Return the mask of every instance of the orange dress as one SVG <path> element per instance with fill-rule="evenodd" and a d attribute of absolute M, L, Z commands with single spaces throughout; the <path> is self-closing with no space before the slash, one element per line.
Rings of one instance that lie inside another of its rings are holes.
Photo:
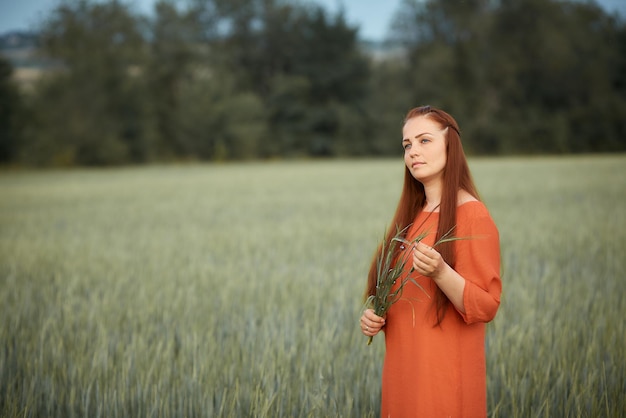
<path fill-rule="evenodd" d="M 450 303 L 441 326 L 435 326 L 436 316 L 434 305 L 436 285 L 432 279 L 422 276 L 414 277 L 424 290 L 409 282 L 405 285 L 401 299 L 391 306 L 387 313 L 385 332 L 386 349 L 382 377 L 382 417 L 487 417 L 486 393 L 485 324 L 493 319 L 499 306 L 501 290 L 499 236 L 498 231 L 484 204 L 480 202 L 468 202 L 457 207 L 457 225 L 455 231 L 456 237 L 472 237 L 454 242 L 457 259 L 455 269 L 466 281 L 463 296 L 465 313 L 461 313 Z M 417 217 L 408 232 L 408 239 L 414 238 L 419 232 L 428 231 L 429 235 L 422 241 L 430 246 L 434 243 L 439 213 L 422 212 Z M 410 269 L 412 262 L 410 257 L 405 269 Z"/>

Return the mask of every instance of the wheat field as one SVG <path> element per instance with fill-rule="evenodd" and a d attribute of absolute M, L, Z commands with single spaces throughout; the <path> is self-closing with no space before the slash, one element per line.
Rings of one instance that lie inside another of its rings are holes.
<path fill-rule="evenodd" d="M 378 417 L 384 338 L 379 335 L 369 347 L 358 328 L 366 272 L 373 252 L 390 220 L 398 198 L 403 174 L 402 160 L 309 161 L 34 171 L 0 171 L 0 417 Z M 500 230 L 503 268 L 503 299 L 497 318 L 487 327 L 488 399 L 490 417 L 619 417 L 626 411 L 626 155 L 600 156 L 470 159 L 476 183 Z"/>

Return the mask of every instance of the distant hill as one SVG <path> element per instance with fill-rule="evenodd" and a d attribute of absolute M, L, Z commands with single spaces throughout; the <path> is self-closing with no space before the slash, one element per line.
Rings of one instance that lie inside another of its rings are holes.
<path fill-rule="evenodd" d="M 22 31 L 13 31 L 0 34 L 0 55 L 9 61 L 13 68 L 13 78 L 22 89 L 29 90 L 34 84 L 51 66 L 51 62 L 43 58 L 38 53 L 38 45 L 39 39 L 37 33 Z"/>
<path fill-rule="evenodd" d="M 26 48 L 30 47 L 34 47 L 37 45 L 38 37 L 35 33 L 31 32 L 23 31 L 12 31 L 4 33 L 0 33 L 0 49 L 5 50 Z"/>
<path fill-rule="evenodd" d="M 44 70 L 50 67 L 50 62 L 38 55 L 37 51 L 39 39 L 37 34 L 33 32 L 23 31 L 12 31 L 0 34 L 0 55 L 4 56 L 10 62 L 18 73 L 23 69 L 34 70 Z M 360 41 L 361 50 L 375 61 L 398 58 L 402 56 L 403 50 L 402 46 L 388 42 L 376 41 Z"/>
<path fill-rule="evenodd" d="M 37 56 L 38 37 L 36 33 L 19 31 L 12 31 L 0 35 L 0 54 L 10 61 L 14 68 L 40 68 L 46 66 L 46 62 Z"/>

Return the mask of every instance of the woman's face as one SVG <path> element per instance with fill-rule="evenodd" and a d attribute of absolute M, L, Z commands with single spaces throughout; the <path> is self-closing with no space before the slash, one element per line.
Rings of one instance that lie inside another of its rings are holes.
<path fill-rule="evenodd" d="M 407 167 L 415 179 L 419 181 L 423 184 L 435 181 L 440 181 L 442 178 L 447 159 L 446 129 L 442 130 L 440 125 L 429 118 L 424 116 L 420 116 L 409 119 L 403 127 L 403 138 L 402 145 L 404 149 L 404 159 Z"/>

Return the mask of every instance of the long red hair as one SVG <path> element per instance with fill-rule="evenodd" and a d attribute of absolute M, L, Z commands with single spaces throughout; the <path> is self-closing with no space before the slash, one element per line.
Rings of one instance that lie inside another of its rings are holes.
<path fill-rule="evenodd" d="M 458 192 L 463 189 L 477 199 L 480 199 L 477 190 L 473 181 L 460 139 L 460 130 L 457 123 L 453 117 L 444 111 L 430 106 L 422 106 L 410 110 L 405 117 L 404 122 L 416 117 L 426 117 L 439 124 L 443 130 L 447 128 L 446 137 L 446 143 L 447 159 L 443 174 L 443 185 L 436 241 L 456 226 L 456 215 Z M 403 230 L 412 223 L 418 214 L 422 211 L 426 201 L 425 191 L 423 185 L 413 177 L 406 165 L 402 191 L 392 223 L 386 233 L 385 240 L 388 244 L 398 230 Z M 436 326 L 442 322 L 449 303 L 447 296 L 437 287 L 434 301 L 437 317 Z M 365 297 L 375 294 L 376 284 L 376 260 L 381 251 L 380 245 L 374 256 L 370 267 Z M 456 258 L 454 240 L 440 245 L 437 249 L 448 264 L 454 269 Z"/>

